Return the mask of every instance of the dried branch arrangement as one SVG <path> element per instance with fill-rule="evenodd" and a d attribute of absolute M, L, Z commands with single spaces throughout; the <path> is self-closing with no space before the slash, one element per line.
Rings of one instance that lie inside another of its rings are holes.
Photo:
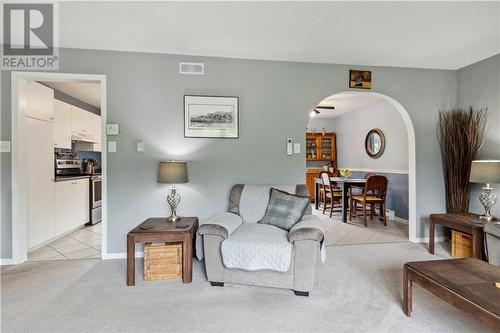
<path fill-rule="evenodd" d="M 474 109 L 470 107 L 467 109 L 457 107 L 447 111 L 441 111 L 439 115 L 438 130 L 438 140 L 440 144 L 441 151 L 446 195 L 446 204 L 447 212 L 452 213 L 467 212 L 469 207 L 470 188 L 469 183 L 469 179 L 471 168 L 471 163 L 476 157 L 483 142 L 486 126 L 487 112 L 487 108 Z"/>

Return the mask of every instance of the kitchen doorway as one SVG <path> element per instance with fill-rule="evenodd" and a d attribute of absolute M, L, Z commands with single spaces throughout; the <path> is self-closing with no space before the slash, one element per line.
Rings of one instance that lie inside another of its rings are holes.
<path fill-rule="evenodd" d="M 105 130 L 106 118 L 106 76 L 99 75 L 29 72 L 12 72 L 12 243 L 13 263 L 17 264 L 29 260 L 56 260 L 106 257 L 107 251 L 107 171 Z"/>

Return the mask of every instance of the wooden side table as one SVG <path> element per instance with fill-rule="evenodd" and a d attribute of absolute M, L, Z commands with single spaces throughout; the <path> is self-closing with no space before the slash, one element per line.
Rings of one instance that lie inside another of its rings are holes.
<path fill-rule="evenodd" d="M 485 258 L 484 253 L 484 237 L 483 230 L 484 224 L 480 223 L 474 223 L 474 221 L 478 221 L 478 215 L 470 213 L 452 213 L 448 214 L 430 214 L 429 231 L 429 253 L 434 254 L 435 225 L 438 224 L 448 228 L 466 233 L 472 235 L 473 256 L 476 258 L 481 259 Z"/>
<path fill-rule="evenodd" d="M 166 218 L 149 218 L 129 232 L 127 236 L 127 285 L 131 286 L 135 285 L 135 242 L 143 243 L 148 242 L 182 242 L 182 275 L 183 283 L 191 283 L 192 277 L 193 239 L 198 226 L 198 217 L 184 217 L 175 223 L 166 221 Z M 185 225 L 185 228 L 178 227 Z"/>

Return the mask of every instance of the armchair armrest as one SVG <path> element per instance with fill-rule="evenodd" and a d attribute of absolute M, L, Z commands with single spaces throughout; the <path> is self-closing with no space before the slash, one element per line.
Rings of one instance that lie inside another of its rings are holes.
<path fill-rule="evenodd" d="M 201 225 L 198 229 L 198 235 L 210 235 L 219 236 L 225 239 L 235 230 L 243 223 L 241 217 L 233 213 L 225 212 L 216 215 L 210 218 Z"/>
<path fill-rule="evenodd" d="M 496 222 L 490 222 L 484 225 L 484 233 L 486 233 L 494 236 L 500 239 L 500 223 Z"/>
<path fill-rule="evenodd" d="M 288 240 L 292 243 L 296 241 L 305 240 L 310 240 L 320 242 L 322 242 L 324 238 L 324 231 L 321 225 L 321 222 L 318 217 L 312 215 L 308 215 L 303 217 L 303 219 L 292 227 L 288 234 Z"/>

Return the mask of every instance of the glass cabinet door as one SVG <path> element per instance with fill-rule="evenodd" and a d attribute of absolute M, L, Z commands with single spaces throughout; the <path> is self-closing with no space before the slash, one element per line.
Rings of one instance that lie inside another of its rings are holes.
<path fill-rule="evenodd" d="M 320 140 L 321 155 L 321 159 L 326 160 L 332 160 L 332 156 L 333 148 L 332 150 L 333 145 L 332 138 L 330 137 L 321 137 Z"/>
<path fill-rule="evenodd" d="M 310 159 L 314 159 L 318 158 L 317 153 L 317 149 L 316 138 L 306 138 L 306 158 Z"/>

